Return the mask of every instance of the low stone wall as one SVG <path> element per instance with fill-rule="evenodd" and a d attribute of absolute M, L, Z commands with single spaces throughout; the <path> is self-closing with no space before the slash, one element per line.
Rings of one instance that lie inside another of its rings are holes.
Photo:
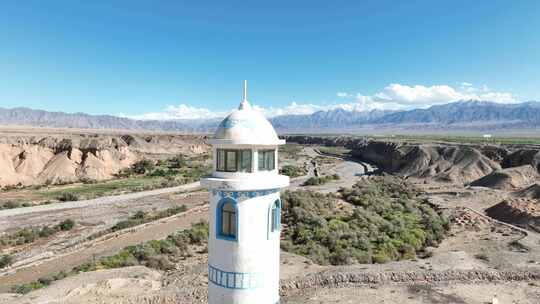
<path fill-rule="evenodd" d="M 331 288 L 350 287 L 380 284 L 412 284 L 425 283 L 430 284 L 456 282 L 461 283 L 496 282 L 525 281 L 536 281 L 540 280 L 540 271 L 497 271 L 475 270 L 449 270 L 434 272 L 430 271 L 424 272 L 382 272 L 378 273 L 370 272 L 351 272 L 347 273 L 330 271 L 307 275 L 304 277 L 287 280 L 281 282 L 280 290 L 282 294 L 310 288 Z"/>

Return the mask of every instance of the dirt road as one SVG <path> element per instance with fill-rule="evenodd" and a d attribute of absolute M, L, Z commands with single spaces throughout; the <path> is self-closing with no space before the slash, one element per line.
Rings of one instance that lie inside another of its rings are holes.
<path fill-rule="evenodd" d="M 0 210 L 0 220 L 12 216 L 32 213 L 57 211 L 67 209 L 93 207 L 118 202 L 163 194 L 178 192 L 189 191 L 200 188 L 200 181 L 192 183 L 174 187 L 124 194 L 111 196 L 102 197 L 94 199 L 51 204 L 20 208 Z"/>
<path fill-rule="evenodd" d="M 370 164 L 345 158 L 335 155 L 331 155 L 323 153 L 316 149 L 309 147 L 305 147 L 304 153 L 314 159 L 318 156 L 322 156 L 336 159 L 336 163 L 328 168 L 324 165 L 318 166 L 317 170 L 325 175 L 332 174 L 336 174 L 340 176 L 340 180 L 330 182 L 323 185 L 306 187 L 306 189 L 312 190 L 325 193 L 336 192 L 341 187 L 351 187 L 365 175 L 373 172 L 377 169 Z M 292 190 L 299 188 L 308 178 L 315 176 L 314 172 L 315 168 L 314 163 L 310 162 L 308 164 L 308 174 L 305 176 L 296 178 L 292 180 L 289 189 Z"/>

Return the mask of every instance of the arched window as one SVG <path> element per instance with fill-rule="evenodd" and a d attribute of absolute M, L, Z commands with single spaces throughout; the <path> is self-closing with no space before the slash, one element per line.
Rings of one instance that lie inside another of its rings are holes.
<path fill-rule="evenodd" d="M 281 222 L 281 204 L 280 200 L 276 200 L 272 205 L 270 211 L 270 222 L 269 229 L 271 233 L 275 232 L 280 230 Z"/>
<path fill-rule="evenodd" d="M 233 200 L 228 199 L 224 199 L 218 206 L 217 219 L 217 234 L 218 238 L 232 240 L 237 240 L 237 209 Z"/>

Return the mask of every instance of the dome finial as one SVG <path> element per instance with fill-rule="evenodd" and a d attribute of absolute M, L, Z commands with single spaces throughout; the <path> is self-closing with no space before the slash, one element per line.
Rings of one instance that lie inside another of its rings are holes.
<path fill-rule="evenodd" d="M 242 101 L 241 102 L 238 109 L 241 110 L 247 110 L 251 109 L 251 107 L 247 99 L 247 80 L 244 80 L 243 93 Z"/>

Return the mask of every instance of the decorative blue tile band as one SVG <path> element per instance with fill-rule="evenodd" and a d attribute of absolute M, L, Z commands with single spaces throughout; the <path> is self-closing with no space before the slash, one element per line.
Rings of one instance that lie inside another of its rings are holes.
<path fill-rule="evenodd" d="M 208 281 L 218 286 L 229 289 L 253 289 L 260 288 L 264 287 L 264 278 L 262 273 L 247 273 L 229 272 L 223 271 L 215 267 L 209 265 L 208 272 Z"/>
<path fill-rule="evenodd" d="M 226 198 L 231 198 L 235 200 L 237 200 L 243 198 L 252 198 L 260 196 L 264 196 L 273 193 L 279 192 L 281 190 L 279 189 L 269 189 L 265 190 L 249 191 L 233 191 L 217 190 L 215 189 L 211 191 L 214 196 L 219 196 L 221 199 Z"/>

